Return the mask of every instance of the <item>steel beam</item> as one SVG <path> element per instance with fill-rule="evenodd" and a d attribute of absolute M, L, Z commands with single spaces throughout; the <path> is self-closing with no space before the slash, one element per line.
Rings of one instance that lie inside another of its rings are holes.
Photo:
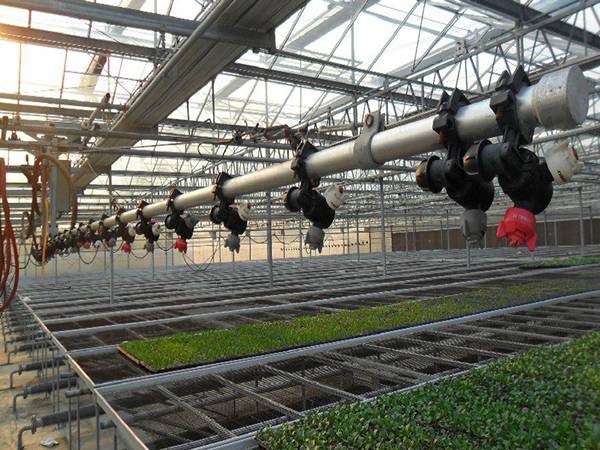
<path fill-rule="evenodd" d="M 361 95 L 370 94 L 376 97 L 387 98 L 396 101 L 411 104 L 420 104 L 424 103 L 428 108 L 436 108 L 438 101 L 434 99 L 393 92 L 383 92 L 379 95 L 376 88 L 346 83 L 341 81 L 315 77 L 302 74 L 293 73 L 272 69 L 264 68 L 238 63 L 233 63 L 225 68 L 224 73 L 231 74 L 237 76 L 252 78 L 259 78 L 288 84 L 327 90 L 341 93 Z"/>
<path fill-rule="evenodd" d="M 519 23 L 525 23 L 532 25 L 552 17 L 551 15 L 537 10 L 531 7 L 512 0 L 505 0 L 501 1 L 493 0 L 460 0 L 464 3 L 480 7 L 488 11 L 495 13 L 513 20 Z M 600 37 L 599 35 L 562 21 L 557 21 L 544 25 L 542 28 L 560 37 L 568 42 L 572 41 L 578 44 L 589 46 L 596 49 L 600 49 Z"/>
<path fill-rule="evenodd" d="M 0 0 L 1 5 L 92 21 L 101 22 L 129 28 L 135 28 L 183 36 L 191 36 L 198 26 L 200 22 L 128 8 L 79 0 Z M 259 32 L 240 27 L 234 27 L 216 23 L 210 25 L 202 34 L 202 38 L 222 42 L 226 42 L 249 47 L 271 49 L 275 48 L 275 39 L 272 30 L 268 32 Z"/>
<path fill-rule="evenodd" d="M 78 36 L 62 33 L 38 29 L 5 24 L 0 24 L 0 39 L 22 43 L 75 49 L 79 50 L 115 54 L 157 61 L 164 59 L 172 51 L 163 49 L 123 43 L 95 38 Z M 93 5 L 94 3 L 85 2 Z"/>

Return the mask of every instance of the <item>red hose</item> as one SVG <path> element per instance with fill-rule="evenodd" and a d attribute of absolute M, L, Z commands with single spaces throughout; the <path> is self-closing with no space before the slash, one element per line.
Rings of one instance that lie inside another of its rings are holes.
<path fill-rule="evenodd" d="M 12 226 L 10 218 L 10 207 L 8 201 L 7 189 L 6 168 L 4 160 L 0 158 L 0 193 L 2 200 L 2 205 L 5 223 L 4 232 L 0 240 L 4 247 L 4 249 L 1 260 L 3 276 L 2 276 L 1 289 L 4 291 L 7 287 L 9 276 L 12 268 L 14 268 L 14 277 L 10 294 L 4 296 L 5 299 L 0 306 L 0 314 L 2 314 L 11 304 L 16 294 L 19 280 L 19 257 L 18 248 L 15 235 Z"/>

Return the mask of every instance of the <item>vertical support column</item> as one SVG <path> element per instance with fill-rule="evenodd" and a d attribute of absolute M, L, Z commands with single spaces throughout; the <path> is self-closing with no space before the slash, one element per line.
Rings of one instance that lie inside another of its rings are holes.
<path fill-rule="evenodd" d="M 443 219 L 440 219 L 440 250 L 442 250 L 444 246 L 444 226 Z"/>
<path fill-rule="evenodd" d="M 302 223 L 302 213 L 300 210 L 299 215 L 298 230 L 299 235 L 298 237 L 299 241 L 298 248 L 300 261 L 301 267 L 303 264 L 303 244 Z"/>
<path fill-rule="evenodd" d="M 271 198 L 271 192 L 269 189 L 266 193 L 267 205 L 267 255 L 269 270 L 269 278 L 270 286 L 273 287 L 273 266 L 272 243 L 272 221 Z M 269 129 L 269 110 L 268 87 L 268 82 L 265 78 L 264 84 L 265 94 L 265 129 Z M 267 147 L 266 152 L 267 158 L 270 158 L 270 151 Z"/>
<path fill-rule="evenodd" d="M 171 233 L 171 267 L 174 268 L 175 264 L 174 258 L 175 254 L 175 249 L 174 245 L 175 241 L 174 238 L 173 233 Z M 191 245 L 191 240 L 190 243 Z"/>
<path fill-rule="evenodd" d="M 110 253 L 110 289 L 109 302 L 112 304 L 114 301 L 114 253 L 113 248 L 109 247 L 107 248 Z M 109 211 L 111 210 L 113 202 L 112 174 L 110 168 L 108 172 L 109 192 Z"/>
<path fill-rule="evenodd" d="M 346 222 L 346 226 L 347 244 L 347 254 L 350 255 L 351 251 L 350 232 L 350 221 L 349 218 Z"/>
<path fill-rule="evenodd" d="M 357 262 L 360 262 L 360 240 L 359 219 L 359 212 L 357 208 L 356 213 L 356 244 Z"/>
<path fill-rule="evenodd" d="M 409 251 L 408 240 L 408 211 L 406 208 L 404 211 L 405 225 L 404 229 L 405 247 L 405 251 L 407 255 Z"/>
<path fill-rule="evenodd" d="M 250 232 L 249 233 L 249 229 L 246 233 L 246 234 L 248 241 L 249 261 L 253 260 L 252 259 L 252 240 Z"/>
<path fill-rule="evenodd" d="M 191 257 L 193 263 L 195 263 L 195 247 L 194 240 L 193 237 L 190 241 Z"/>
<path fill-rule="evenodd" d="M 358 133 L 357 127 L 358 119 L 358 107 L 356 103 L 357 99 L 356 95 L 353 95 L 352 113 L 352 121 L 353 119 L 352 128 L 352 133 L 355 137 Z M 355 67 L 356 60 L 355 59 L 355 35 L 354 24 L 352 24 L 350 29 L 351 49 L 351 63 L 353 68 Z M 351 81 L 353 85 L 356 84 L 356 75 L 354 70 L 351 70 Z"/>
<path fill-rule="evenodd" d="M 544 222 L 544 246 L 548 247 L 548 237 L 547 226 L 548 228 L 547 219 L 547 213 L 545 210 L 543 214 Z"/>
<path fill-rule="evenodd" d="M 168 271 L 168 255 L 169 247 L 168 249 L 169 243 L 169 236 L 167 232 L 165 231 L 164 235 L 165 237 L 165 271 L 169 272 Z"/>
<path fill-rule="evenodd" d="M 383 177 L 380 176 L 379 179 L 380 206 L 381 224 L 381 237 L 382 241 L 381 245 L 382 255 L 383 275 L 384 279 L 387 275 L 387 266 L 386 241 L 385 218 L 384 190 Z"/>
<path fill-rule="evenodd" d="M 211 261 L 214 261 L 215 251 L 215 245 L 216 233 L 214 230 L 214 224 L 211 224 L 211 230 L 210 234 L 211 240 Z"/>
<path fill-rule="evenodd" d="M 593 226 L 593 208 L 591 205 L 587 208 L 589 208 L 589 233 L 590 235 L 589 244 L 593 244 L 594 243 Z"/>
<path fill-rule="evenodd" d="M 553 223 L 554 229 L 554 246 L 557 247 L 558 247 L 558 229 L 557 220 L 555 219 Z"/>
<path fill-rule="evenodd" d="M 416 228 L 416 219 L 414 216 L 412 220 L 413 230 L 413 249 L 416 253 L 417 249 L 417 245 Z"/>
<path fill-rule="evenodd" d="M 471 249 L 469 241 L 466 241 L 466 247 L 467 265 L 467 269 L 470 269 L 471 263 Z"/>
<path fill-rule="evenodd" d="M 217 247 L 218 253 L 219 263 L 222 263 L 222 251 L 221 246 L 222 248 L 221 242 L 222 244 L 221 237 L 221 228 L 220 225 L 217 231 Z"/>
<path fill-rule="evenodd" d="M 369 249 L 369 254 L 373 253 L 372 252 L 372 237 L 371 226 L 368 226 L 368 231 Z"/>
<path fill-rule="evenodd" d="M 281 236 L 282 238 L 283 257 L 285 260 L 286 256 L 286 248 L 285 231 L 285 227 L 284 229 L 282 224 Z M 286 222 L 282 222 L 283 224 Z"/>
<path fill-rule="evenodd" d="M 267 206 L 267 257 L 269 273 L 269 283 L 272 288 L 273 286 L 273 267 L 272 244 L 272 221 L 271 198 L 271 192 L 267 190 L 266 194 Z"/>
<path fill-rule="evenodd" d="M 446 225 L 447 243 L 447 250 L 449 251 L 451 247 L 450 236 L 451 236 L 450 232 L 449 217 L 449 210 L 446 210 Z"/>
<path fill-rule="evenodd" d="M 579 229 L 580 235 L 580 254 L 583 256 L 585 252 L 584 245 L 585 247 L 584 226 L 584 217 L 583 206 L 582 189 L 581 185 L 578 189 L 579 204 L 580 212 L 579 225 L 580 231 Z"/>
<path fill-rule="evenodd" d="M 151 253 L 151 259 L 152 275 L 152 279 L 155 280 L 155 261 L 154 248 Z"/>
<path fill-rule="evenodd" d="M 57 216 L 58 218 L 57 191 L 59 175 L 59 169 L 53 165 L 50 168 L 50 214 L 51 214 L 50 221 L 51 221 L 49 233 L 50 237 L 55 237 L 58 233 Z M 54 255 L 54 271 L 55 283 L 58 283 L 58 255 Z"/>

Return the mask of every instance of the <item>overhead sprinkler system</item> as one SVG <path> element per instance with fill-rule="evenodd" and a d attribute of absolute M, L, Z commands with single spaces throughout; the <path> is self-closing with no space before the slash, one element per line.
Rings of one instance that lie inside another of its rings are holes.
<path fill-rule="evenodd" d="M 567 182 L 579 165 L 575 153 L 563 144 L 542 158 L 522 146 L 531 142 L 533 130 L 537 127 L 548 129 L 570 129 L 582 123 L 587 113 L 588 85 L 580 69 L 574 66 L 543 76 L 537 84 L 531 86 L 523 69 L 519 67 L 513 74 L 503 74 L 491 99 L 470 103 L 459 90 L 441 98 L 437 115 L 408 122 L 385 130 L 382 118 L 377 112 L 366 114 L 360 136 L 356 139 L 345 141 L 322 150 L 317 149 L 301 133 L 288 137 L 296 152 L 293 159 L 236 178 L 222 172 L 212 185 L 185 193 L 176 191 L 165 200 L 150 204 L 142 203 L 138 208 L 103 218 L 78 229 L 76 247 L 92 241 L 91 234 L 100 234 L 102 239 L 111 241 L 113 234 L 108 232 L 117 226 L 114 236 L 124 236 L 123 226 L 136 221 L 135 232 L 146 237 L 146 249 L 151 252 L 160 233 L 160 226 L 151 218 L 167 213 L 166 228 L 175 230 L 182 244 L 175 245 L 182 252 L 196 222 L 185 210 L 196 206 L 214 205 L 209 216 L 214 223 L 224 225 L 231 233 L 225 244 L 232 251 L 239 251 L 239 237 L 246 230 L 250 207 L 247 203 L 236 204 L 234 199 L 243 195 L 300 183 L 289 190 L 283 199 L 288 209 L 301 212 L 312 223 L 305 240 L 312 249 L 321 250 L 323 243 L 324 230 L 333 222 L 336 208 L 344 202 L 343 186 L 330 186 L 322 193 L 318 190 L 321 177 L 360 168 L 373 170 L 390 161 L 446 148 L 446 158 L 431 157 L 417 168 L 417 181 L 422 188 L 435 192 L 445 189 L 450 197 L 465 208 L 463 229 L 468 242 L 481 243 L 486 227 L 485 212 L 493 201 L 493 179 L 497 177 L 501 187 L 514 202 L 514 207 L 509 209 L 497 232 L 499 237 L 507 237 L 512 245 L 527 245 L 532 250 L 535 246 L 535 214 L 544 210 L 552 196 L 552 182 Z M 499 143 L 492 143 L 485 139 L 501 135 Z"/>
<path fill-rule="evenodd" d="M 169 198 L 169 203 L 167 208 L 169 212 L 165 219 L 165 227 L 170 230 L 174 230 L 178 237 L 174 245 L 175 248 L 179 251 L 185 253 L 187 252 L 187 240 L 191 239 L 195 225 L 199 221 L 195 217 L 188 213 L 175 207 L 174 202 L 175 198 L 181 194 L 180 190 L 174 189 Z"/>
<path fill-rule="evenodd" d="M 233 177 L 223 172 L 216 177 L 213 189 L 215 198 L 219 199 L 219 203 L 212 208 L 209 215 L 212 222 L 218 225 L 222 224 L 230 231 L 230 235 L 226 238 L 225 245 L 230 251 L 239 253 L 240 249 L 240 240 L 239 236 L 245 232 L 247 228 L 247 224 L 250 217 L 250 211 L 251 207 L 249 203 L 235 204 L 234 199 L 224 195 L 222 189 L 224 183 Z"/>
<path fill-rule="evenodd" d="M 306 159 L 319 151 L 307 139 L 292 141 L 296 148 L 296 152 L 290 166 L 300 181 L 300 187 L 292 186 L 284 196 L 285 207 L 292 212 L 302 211 L 303 215 L 311 222 L 305 241 L 311 250 L 322 251 L 324 240 L 324 230 L 330 227 L 335 217 L 335 210 L 344 203 L 344 186 L 329 186 L 323 195 L 316 189 L 320 184 L 320 178 L 311 177 L 306 170 Z"/>
<path fill-rule="evenodd" d="M 494 200 L 494 186 L 492 182 L 496 177 L 501 188 L 514 204 L 506 213 L 497 230 L 497 239 L 506 237 L 511 246 L 526 245 L 530 252 L 535 249 L 537 240 L 535 215 L 543 212 L 550 202 L 553 194 L 552 182 L 561 183 L 568 181 L 581 165 L 574 150 L 564 143 L 551 150 L 544 160 L 523 146 L 531 143 L 535 126 L 551 123 L 563 127 L 564 111 L 555 111 L 564 100 L 567 107 L 578 113 L 571 118 L 576 122 L 583 120 L 587 104 L 581 100 L 587 90 L 584 79 L 579 79 L 580 72 L 573 72 L 579 78 L 572 83 L 581 84 L 581 91 L 572 93 L 574 97 L 565 97 L 569 88 L 552 77 L 542 78 L 535 88 L 540 97 L 544 92 L 548 100 L 548 105 L 536 95 L 530 106 L 537 115 L 539 122 L 532 122 L 526 118 L 527 112 L 520 93 L 532 87 L 523 69 L 520 65 L 512 75 L 506 71 L 500 76 L 489 104 L 501 135 L 498 143 L 493 143 L 486 139 L 478 140 L 462 133 L 456 117 L 470 104 L 458 88 L 450 95 L 444 94 L 438 106 L 438 115 L 434 118 L 433 129 L 439 135 L 440 143 L 448 150 L 444 160 L 434 155 L 421 163 L 416 170 L 417 183 L 422 189 L 436 193 L 445 188 L 449 197 L 464 208 L 462 230 L 468 244 L 482 246 L 487 227 L 486 212 Z"/>

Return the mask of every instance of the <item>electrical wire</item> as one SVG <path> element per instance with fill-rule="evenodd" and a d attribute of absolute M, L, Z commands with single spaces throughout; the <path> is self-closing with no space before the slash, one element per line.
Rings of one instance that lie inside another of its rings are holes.
<path fill-rule="evenodd" d="M 4 247 L 2 251 L 2 258 L 0 258 L 2 277 L 0 288 L 3 294 L 3 300 L 0 306 L 0 316 L 9 307 L 16 295 L 19 281 L 19 256 L 18 247 L 11 221 L 10 212 L 10 208 L 8 200 L 7 183 L 7 172 L 4 159 L 0 159 L 0 196 L 2 200 L 2 208 L 4 215 L 4 229 L 0 228 L 0 247 Z M 9 294 L 6 296 L 8 284 L 13 284 Z M 8 280 L 11 273 L 11 267 L 13 268 L 12 273 L 12 279 Z"/>
<path fill-rule="evenodd" d="M 183 255 L 183 260 L 189 269 L 194 272 L 205 272 L 214 261 L 215 256 L 218 251 L 218 247 L 215 248 L 211 256 L 205 260 L 202 264 L 196 264 L 191 258 L 190 259 L 184 251 Z"/>
<path fill-rule="evenodd" d="M 145 258 L 149 253 L 147 250 L 144 255 L 140 256 L 137 256 L 133 250 L 132 248 L 132 251 L 130 253 L 133 257 L 140 260 Z"/>
<path fill-rule="evenodd" d="M 41 187 L 42 191 L 43 213 L 44 218 L 42 225 L 42 257 L 41 262 L 42 278 L 43 280 L 45 275 L 46 255 L 49 232 L 49 204 L 48 200 L 47 189 L 48 167 L 44 166 L 41 172 Z"/>
<path fill-rule="evenodd" d="M 166 248 L 161 247 L 157 240 L 155 243 L 155 245 L 156 247 L 160 249 L 160 250 L 165 252 L 165 253 L 173 249 L 174 246 L 172 245 L 168 248 L 164 247 Z"/>
<path fill-rule="evenodd" d="M 84 264 L 88 265 L 92 264 L 95 260 L 99 252 L 99 250 L 97 247 L 94 255 L 90 261 L 87 261 L 82 257 L 80 249 L 78 252 L 78 255 L 80 259 Z"/>

